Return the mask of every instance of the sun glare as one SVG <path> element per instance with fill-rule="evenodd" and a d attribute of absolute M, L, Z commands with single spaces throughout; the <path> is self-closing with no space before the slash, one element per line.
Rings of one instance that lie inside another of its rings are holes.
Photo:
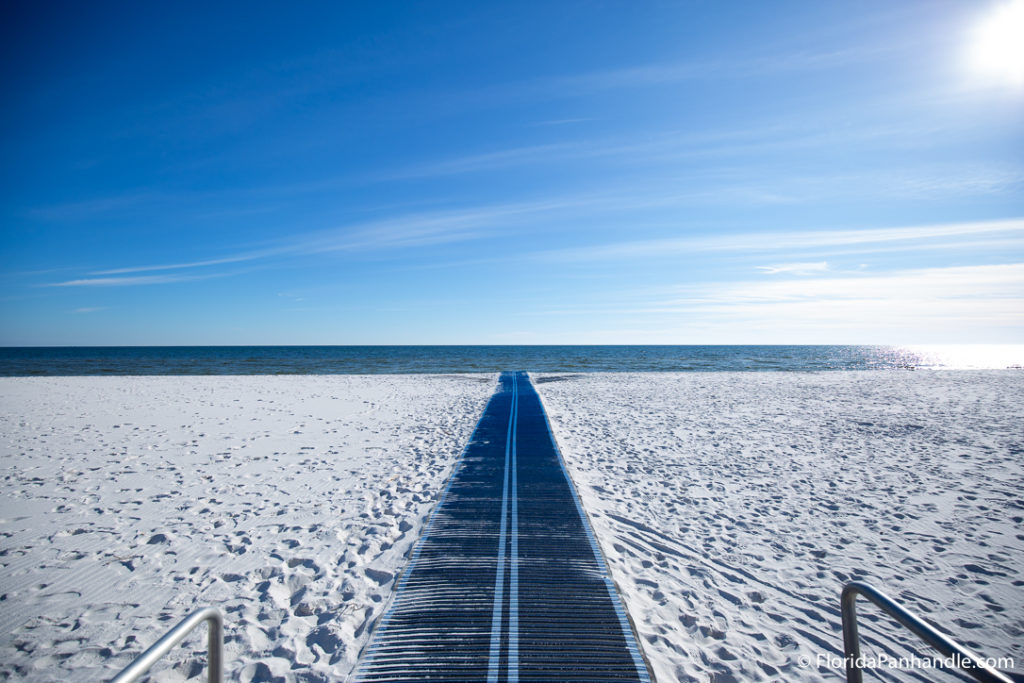
<path fill-rule="evenodd" d="M 989 16 L 982 20 L 974 30 L 970 59 L 971 65 L 979 76 L 1010 83 L 1017 86 L 1024 86 L 1024 0 L 1011 0 L 996 7 Z"/>

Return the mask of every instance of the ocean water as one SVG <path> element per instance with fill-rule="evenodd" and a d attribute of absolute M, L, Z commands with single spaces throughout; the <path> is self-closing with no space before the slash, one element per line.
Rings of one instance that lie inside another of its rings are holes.
<path fill-rule="evenodd" d="M 775 371 L 819 371 L 992 368 L 1021 368 L 1024 364 L 1024 345 L 935 347 L 862 346 L 573 346 L 217 346 L 195 347 L 64 347 L 0 348 L 0 376 L 77 375 L 184 375 L 467 373 L 518 370 L 544 372 Z"/>

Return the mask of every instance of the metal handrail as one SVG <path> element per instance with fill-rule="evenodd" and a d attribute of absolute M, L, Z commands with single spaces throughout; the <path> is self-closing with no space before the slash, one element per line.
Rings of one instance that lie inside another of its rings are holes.
<path fill-rule="evenodd" d="M 851 582 L 844 587 L 841 596 L 841 607 L 847 683 L 862 683 L 862 665 L 856 610 L 856 595 L 862 595 L 945 656 L 952 659 L 960 669 L 977 680 L 986 683 L 1013 683 L 1012 679 L 1003 673 L 991 667 L 979 656 L 944 635 L 933 627 L 905 609 L 893 599 L 870 585 L 860 582 Z"/>
<path fill-rule="evenodd" d="M 177 625 L 110 681 L 110 683 L 131 683 L 146 673 L 158 660 L 189 635 L 191 631 L 205 621 L 209 621 L 208 640 L 208 683 L 223 683 L 223 617 L 219 609 L 212 607 L 207 607 L 194 612 Z"/>

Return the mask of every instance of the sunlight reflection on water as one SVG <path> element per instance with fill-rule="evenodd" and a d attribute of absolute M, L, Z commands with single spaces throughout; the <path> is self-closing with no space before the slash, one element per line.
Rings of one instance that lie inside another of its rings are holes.
<path fill-rule="evenodd" d="M 1024 345 L 940 346 L 570 346 L 433 346 L 215 347 L 128 347 L 0 348 L 0 376 L 62 375 L 289 374 L 340 374 L 494 372 L 510 369 L 522 369 L 534 372 L 636 372 L 741 371 L 805 372 L 855 370 L 953 369 L 1000 369 L 1024 367 Z"/>
<path fill-rule="evenodd" d="M 1024 345 L 925 345 L 897 347 L 907 354 L 908 360 L 912 358 L 917 359 L 908 365 L 925 368 L 960 369 L 991 369 L 1024 368 Z"/>

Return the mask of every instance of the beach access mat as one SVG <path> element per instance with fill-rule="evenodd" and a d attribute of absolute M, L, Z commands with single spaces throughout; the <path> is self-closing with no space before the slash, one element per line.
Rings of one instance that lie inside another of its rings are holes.
<path fill-rule="evenodd" d="M 631 628 L 554 440 L 540 400 L 526 373 L 502 373 L 499 388 L 487 406 L 398 583 L 392 604 L 382 617 L 356 671 L 356 681 L 651 681 Z"/>

